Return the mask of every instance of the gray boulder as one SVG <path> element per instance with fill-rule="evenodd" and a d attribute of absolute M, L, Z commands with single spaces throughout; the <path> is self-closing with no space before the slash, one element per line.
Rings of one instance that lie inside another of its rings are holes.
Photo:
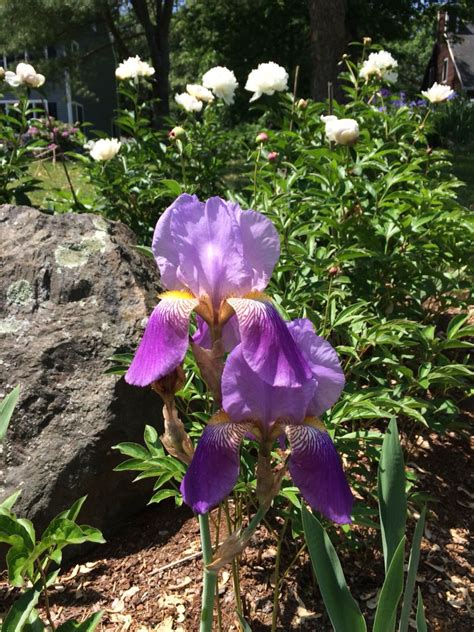
<path fill-rule="evenodd" d="M 114 473 L 112 468 L 123 459 L 110 447 L 122 441 L 142 441 L 145 423 L 161 426 L 161 400 L 151 390 L 128 386 L 120 376 L 104 375 L 110 355 L 134 349 L 142 333 L 145 320 L 156 300 L 158 280 L 155 262 L 136 251 L 134 234 L 121 223 L 107 221 L 91 214 L 48 215 L 31 208 L 6 205 L 0 208 L 0 397 L 21 384 L 21 397 L 0 454 L 0 499 L 19 488 L 23 491 L 15 510 L 35 521 L 39 528 L 82 495 L 89 494 L 81 520 L 108 531 L 145 505 L 149 497 L 149 485 L 131 484 L 132 474 Z"/>

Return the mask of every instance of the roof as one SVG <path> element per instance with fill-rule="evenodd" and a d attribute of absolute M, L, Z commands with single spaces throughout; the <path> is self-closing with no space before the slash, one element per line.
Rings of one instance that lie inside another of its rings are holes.
<path fill-rule="evenodd" d="M 474 23 L 463 25 L 459 32 L 449 37 L 449 46 L 453 56 L 460 78 L 465 89 L 474 89 Z"/>

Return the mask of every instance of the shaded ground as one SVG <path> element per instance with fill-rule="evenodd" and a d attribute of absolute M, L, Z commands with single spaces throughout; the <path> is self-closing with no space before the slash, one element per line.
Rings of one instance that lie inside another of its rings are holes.
<path fill-rule="evenodd" d="M 99 609 L 106 610 L 100 630 L 160 631 L 195 632 L 198 628 L 201 567 L 198 525 L 186 510 L 164 505 L 145 511 L 105 545 L 91 552 L 86 559 L 68 568 L 60 577 L 51 597 L 53 618 L 58 622 L 74 616 L 79 619 Z M 472 559 L 467 546 L 473 511 L 472 474 L 469 468 L 471 447 L 467 434 L 449 433 L 443 436 L 431 435 L 425 439 L 419 438 L 410 451 L 408 465 L 417 471 L 420 478 L 419 489 L 438 498 L 432 502 L 422 545 L 422 556 L 418 578 L 425 602 L 430 629 L 434 632 L 469 632 L 474 628 L 473 611 L 468 589 L 473 588 Z M 254 632 L 269 632 L 271 628 L 276 542 L 272 532 L 262 526 L 243 556 L 241 589 L 246 616 Z M 279 631 L 332 631 L 317 590 L 314 584 L 307 555 L 304 551 L 284 579 L 278 603 L 281 609 Z M 376 592 L 381 582 L 383 570 L 376 533 L 364 531 L 365 547 L 346 555 L 343 565 L 348 582 L 368 619 L 374 614 Z M 219 579 L 222 626 L 224 632 L 237 629 L 230 567 L 222 572 Z M 291 539 L 283 549 L 282 572 L 286 569 L 298 550 L 299 544 Z M 0 603 L 6 607 L 15 596 L 2 581 L 0 585 Z"/>

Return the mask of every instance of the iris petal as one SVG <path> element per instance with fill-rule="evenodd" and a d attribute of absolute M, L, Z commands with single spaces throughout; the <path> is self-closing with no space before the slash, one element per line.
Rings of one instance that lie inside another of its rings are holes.
<path fill-rule="evenodd" d="M 206 426 L 198 444 L 191 463 L 183 480 L 181 486 L 184 501 L 197 513 L 206 513 L 230 494 L 238 478 L 240 461 L 239 452 L 241 442 L 248 428 L 247 424 L 239 424 L 230 422 Z"/>
<path fill-rule="evenodd" d="M 241 421 L 250 419 L 262 421 L 267 427 L 273 422 L 283 419 L 290 420 L 294 423 L 302 422 L 305 416 L 306 409 L 317 384 L 312 380 L 307 382 L 300 388 L 275 387 L 263 381 L 249 366 L 244 357 L 242 345 L 238 345 L 227 358 L 222 377 L 222 386 L 223 406 L 225 410 L 234 421 Z"/>
<path fill-rule="evenodd" d="M 266 300 L 257 300 L 246 298 L 230 298 L 226 300 L 235 311 L 239 325 L 243 355 L 251 369 L 257 373 L 259 377 L 273 386 L 290 387 L 301 387 L 307 380 L 312 378 L 312 372 L 298 348 L 286 325 L 270 302 Z"/>
<path fill-rule="evenodd" d="M 351 522 L 350 514 L 353 502 L 353 497 L 342 468 L 341 462 L 334 445 L 327 432 L 309 425 L 287 426 L 285 430 L 291 446 L 291 456 L 289 462 L 289 470 L 294 483 L 300 490 L 303 496 L 310 505 L 331 520 L 340 524 L 346 524 Z"/>
<path fill-rule="evenodd" d="M 237 204 L 233 204 L 233 209 L 236 217 L 239 223 L 245 261 L 252 267 L 252 290 L 257 290 L 262 291 L 267 286 L 280 253 L 280 242 L 277 230 L 271 221 L 260 213 L 252 210 L 241 210 Z"/>
<path fill-rule="evenodd" d="M 315 334 L 313 325 L 308 319 L 299 319 L 288 323 L 288 328 L 309 366 L 318 385 L 307 411 L 307 416 L 318 416 L 331 407 L 338 399 L 344 387 L 345 381 L 344 375 L 336 352 L 330 343 L 321 337 Z"/>
<path fill-rule="evenodd" d="M 192 203 L 187 196 L 182 205 L 180 201 L 183 196 L 179 196 L 174 205 L 169 221 L 169 232 L 175 252 L 172 256 L 173 266 L 178 259 L 179 263 L 176 273 L 176 279 L 185 285 L 198 297 L 206 295 L 210 298 L 214 307 L 218 310 L 221 300 L 228 294 L 249 292 L 251 288 L 251 267 L 245 262 L 239 227 L 234 214 L 225 201 L 217 197 L 211 198 L 204 205 L 196 199 Z M 163 246 L 162 241 L 153 243 L 158 254 Z"/>
<path fill-rule="evenodd" d="M 175 239 L 172 228 L 171 221 L 175 214 L 187 209 L 195 213 L 202 213 L 205 204 L 200 202 L 196 195 L 181 194 L 162 215 L 157 223 L 154 233 L 152 244 L 152 249 L 155 259 L 160 271 L 162 284 L 168 289 L 181 290 L 187 286 L 178 279 L 177 274 L 181 258 L 181 254 L 176 247 Z"/>
<path fill-rule="evenodd" d="M 184 293 L 176 292 L 171 292 L 165 295 L 151 314 L 141 342 L 125 377 L 127 383 L 139 386 L 146 386 L 170 373 L 183 361 L 188 347 L 190 314 L 198 304 L 198 300 Z"/>
<path fill-rule="evenodd" d="M 169 289 L 180 289 L 189 288 L 198 298 L 207 295 L 217 310 L 222 299 L 229 295 L 241 296 L 253 290 L 263 290 L 267 284 L 279 255 L 279 237 L 271 221 L 260 213 L 250 210 L 242 210 L 238 204 L 215 197 L 203 203 L 195 196 L 183 194 L 169 207 L 158 221 L 154 235 L 152 249 L 159 267 L 163 284 Z"/>

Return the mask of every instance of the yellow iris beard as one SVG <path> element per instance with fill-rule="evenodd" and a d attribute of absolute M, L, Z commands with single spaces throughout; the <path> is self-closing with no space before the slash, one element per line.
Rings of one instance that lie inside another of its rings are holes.
<path fill-rule="evenodd" d="M 246 294 L 245 294 L 243 298 L 262 301 L 263 302 L 270 302 L 272 301 L 271 297 L 267 294 L 263 292 L 257 291 L 253 291 Z"/>
<path fill-rule="evenodd" d="M 160 299 L 174 300 L 187 299 L 195 299 L 194 295 L 188 291 L 183 291 L 176 290 L 172 291 L 168 291 L 158 295 Z"/>
<path fill-rule="evenodd" d="M 311 426 L 315 428 L 320 431 L 327 432 L 326 428 L 324 424 L 319 418 L 315 417 L 306 417 L 304 421 L 304 424 Z"/>

